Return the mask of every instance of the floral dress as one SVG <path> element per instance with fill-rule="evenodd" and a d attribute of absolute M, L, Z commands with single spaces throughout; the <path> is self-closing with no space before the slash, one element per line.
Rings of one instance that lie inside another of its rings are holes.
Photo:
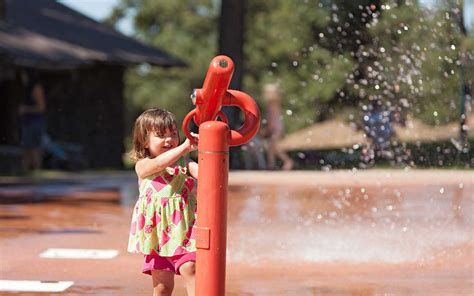
<path fill-rule="evenodd" d="M 180 158 L 176 167 L 170 168 L 149 176 L 141 181 L 139 185 L 139 198 L 134 207 L 128 245 L 128 251 L 134 253 L 141 253 L 146 255 L 155 253 L 163 257 L 170 257 L 196 251 L 195 236 L 193 229 L 197 207 L 196 198 L 193 192 L 192 193 L 195 183 L 195 179 L 187 175 L 186 162 L 184 158 Z"/>

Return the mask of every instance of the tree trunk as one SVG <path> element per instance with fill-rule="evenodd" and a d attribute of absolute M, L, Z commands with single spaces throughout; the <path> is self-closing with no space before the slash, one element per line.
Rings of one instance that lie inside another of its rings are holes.
<path fill-rule="evenodd" d="M 0 0 L 0 21 L 5 21 L 6 19 L 6 7 L 5 2 L 4 0 Z"/>
<path fill-rule="evenodd" d="M 233 59 L 235 66 L 234 74 L 231 83 L 231 89 L 241 89 L 242 85 L 243 50 L 244 36 L 244 28 L 245 0 L 222 0 L 220 22 L 218 46 L 219 52 L 221 54 L 227 55 Z"/>
<path fill-rule="evenodd" d="M 245 5 L 246 0 L 222 0 L 221 5 L 221 10 L 218 46 L 219 54 L 227 55 L 233 60 L 235 65 L 233 77 L 230 86 L 231 89 L 236 89 L 240 90 L 242 87 L 243 51 L 244 35 L 244 27 Z M 235 129 L 239 128 L 241 124 L 240 115 L 240 110 L 234 107 L 224 107 L 223 110 L 229 119 L 229 124 L 231 129 Z M 231 169 L 242 168 L 242 162 L 240 159 L 240 148 L 231 148 L 230 163 Z"/>

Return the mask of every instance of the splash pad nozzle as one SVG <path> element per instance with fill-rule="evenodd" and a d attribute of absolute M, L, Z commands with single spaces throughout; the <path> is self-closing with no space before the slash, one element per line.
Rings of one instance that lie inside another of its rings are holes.
<path fill-rule="evenodd" d="M 244 92 L 228 89 L 234 69 L 234 63 L 229 57 L 221 55 L 212 59 L 202 88 L 194 90 L 191 98 L 196 108 L 187 114 L 183 122 L 182 130 L 191 141 L 193 139 L 188 128 L 189 123 L 192 118 L 199 128 L 198 158 L 199 162 L 198 189 L 197 197 L 198 201 L 198 216 L 195 228 L 197 253 L 196 276 L 196 296 L 220 296 L 225 294 L 227 215 L 227 198 L 229 159 L 229 146 L 238 146 L 247 143 L 258 131 L 260 119 L 260 112 L 254 100 Z M 227 117 L 221 110 L 221 106 L 238 106 L 244 114 L 244 124 L 237 130 L 229 130 Z M 216 121 L 218 116 L 223 121 Z"/>

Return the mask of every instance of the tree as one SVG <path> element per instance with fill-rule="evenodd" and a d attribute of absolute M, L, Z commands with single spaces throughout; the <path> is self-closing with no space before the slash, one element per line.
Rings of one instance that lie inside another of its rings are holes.
<path fill-rule="evenodd" d="M 329 102 L 334 97 L 334 93 L 344 85 L 347 73 L 353 68 L 349 53 L 334 53 L 318 44 L 329 19 L 329 10 L 318 1 L 276 1 L 261 0 L 249 2 L 245 21 L 248 25 L 244 48 L 245 63 L 243 67 L 243 88 L 259 100 L 261 85 L 270 80 L 280 80 L 286 93 L 287 121 L 291 122 L 290 131 L 309 124 L 318 118 L 317 109 L 317 102 Z M 160 69 L 144 66 L 128 71 L 126 96 L 133 110 L 159 104 L 176 112 L 181 119 L 191 107 L 182 103 L 192 89 L 201 85 L 210 60 L 217 52 L 219 6 L 220 2 L 203 0 L 186 3 L 182 1 L 170 1 L 123 0 L 110 17 L 108 22 L 115 23 L 129 11 L 135 10 L 135 25 L 138 38 L 163 48 L 187 61 L 190 66 L 188 69 Z M 160 93 L 160 98 L 155 97 Z"/>
<path fill-rule="evenodd" d="M 189 66 L 185 68 L 174 68 L 166 69 L 144 65 L 130 69 L 126 75 L 126 92 L 125 96 L 129 106 L 129 127 L 138 112 L 153 106 L 165 108 L 175 113 L 179 121 L 193 108 L 189 97 L 193 89 L 201 86 L 208 66 L 217 49 L 217 28 L 219 12 L 219 3 L 211 0 L 181 1 L 153 0 L 123 0 L 114 10 L 108 21 L 113 24 L 128 13 L 134 14 L 134 22 L 136 37 L 147 43 L 157 46 L 184 60 Z"/>
<path fill-rule="evenodd" d="M 244 43 L 244 20 L 246 1 L 244 0 L 227 0 L 221 2 L 221 11 L 219 21 L 218 53 L 229 56 L 234 61 L 234 73 L 230 85 L 231 89 L 242 89 L 242 82 L 244 59 L 243 49 Z M 240 110 L 234 107 L 223 107 L 222 109 L 229 119 L 229 125 L 231 129 L 235 129 L 239 128 L 241 124 L 240 115 Z M 240 148 L 235 147 L 231 147 L 230 160 L 230 168 L 235 169 L 242 169 L 241 152 Z"/>
<path fill-rule="evenodd" d="M 428 11 L 416 2 L 408 1 L 384 1 L 381 10 L 369 25 L 368 33 L 372 41 L 368 46 L 359 48 L 357 55 L 365 65 L 363 70 L 365 74 L 359 79 L 355 79 L 351 81 L 353 93 L 359 96 L 362 107 L 376 100 L 382 101 L 389 109 L 404 113 L 410 113 L 428 123 L 433 124 L 442 124 L 452 121 L 457 118 L 457 107 L 459 82 L 460 49 L 462 41 L 462 37 L 455 21 L 449 17 L 449 10 L 446 6 L 440 5 Z"/>
<path fill-rule="evenodd" d="M 339 52 L 324 46 L 324 39 L 334 37 L 324 32 L 331 20 L 330 7 L 323 5 L 323 1 L 287 1 L 283 0 L 267 1 L 249 1 L 247 20 L 248 27 L 245 48 L 246 65 L 244 80 L 244 85 L 258 100 L 262 85 L 269 81 L 280 81 L 285 94 L 284 106 L 286 110 L 285 119 L 288 130 L 292 131 L 311 124 L 323 116 L 325 112 L 320 112 L 320 107 L 332 101 L 335 94 L 344 86 L 347 74 L 352 70 L 353 64 L 348 50 Z"/>
<path fill-rule="evenodd" d="M 335 0 L 254 0 L 246 2 L 245 19 L 245 36 L 243 50 L 244 62 L 242 68 L 243 78 L 241 87 L 263 105 L 260 96 L 262 85 L 269 81 L 280 81 L 285 94 L 284 103 L 287 130 L 292 131 L 330 117 L 340 114 L 344 108 L 362 111 L 371 101 L 380 100 L 391 110 L 411 113 L 430 124 L 443 123 L 455 119 L 459 85 L 459 58 L 462 44 L 469 45 L 457 27 L 456 21 L 449 14 L 460 5 L 458 0 L 455 8 L 449 7 L 444 0 L 428 11 L 420 6 L 417 1 L 405 0 L 357 0 L 353 1 Z M 159 0 L 123 0 L 109 20 L 113 23 L 128 12 L 134 11 L 137 37 L 146 42 L 162 47 L 188 62 L 189 67 L 184 69 L 161 69 L 142 65 L 127 74 L 127 88 L 126 97 L 132 109 L 136 110 L 153 105 L 165 107 L 177 113 L 180 120 L 191 108 L 191 102 L 183 103 L 193 88 L 201 86 L 209 61 L 218 51 L 219 32 L 236 30 L 239 35 L 244 31 L 219 21 L 220 13 L 224 14 L 233 1 L 226 1 L 221 9 L 219 0 L 174 1 Z M 239 45 L 231 45 L 224 53 L 239 52 Z M 227 43 L 221 39 L 220 46 Z"/>

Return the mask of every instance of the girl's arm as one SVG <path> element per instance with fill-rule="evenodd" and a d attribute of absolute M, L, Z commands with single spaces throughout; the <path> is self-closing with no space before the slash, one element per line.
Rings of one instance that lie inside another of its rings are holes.
<path fill-rule="evenodd" d="M 145 158 L 138 161 L 135 166 L 135 170 L 139 178 L 142 179 L 155 173 L 159 172 L 163 170 L 167 167 L 173 164 L 182 156 L 188 153 L 197 149 L 197 145 L 187 139 L 184 143 L 175 148 L 165 152 L 159 155 L 154 158 Z"/>
<path fill-rule="evenodd" d="M 198 178 L 198 163 L 194 162 L 195 161 L 190 161 L 188 164 L 188 171 L 191 176 L 197 180 Z"/>

